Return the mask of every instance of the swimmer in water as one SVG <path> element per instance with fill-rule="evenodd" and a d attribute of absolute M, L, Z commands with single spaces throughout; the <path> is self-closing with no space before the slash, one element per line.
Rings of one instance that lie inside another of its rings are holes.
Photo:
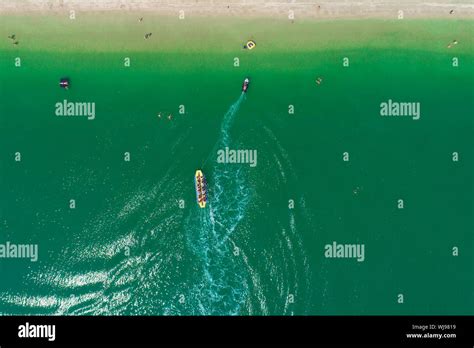
<path fill-rule="evenodd" d="M 168 120 L 171 120 L 172 118 L 172 114 L 169 114 L 168 116 Z"/>
<path fill-rule="evenodd" d="M 451 43 L 446 47 L 450 48 L 454 45 L 457 45 L 458 43 L 458 41 L 457 40 L 453 40 L 452 43 Z"/>

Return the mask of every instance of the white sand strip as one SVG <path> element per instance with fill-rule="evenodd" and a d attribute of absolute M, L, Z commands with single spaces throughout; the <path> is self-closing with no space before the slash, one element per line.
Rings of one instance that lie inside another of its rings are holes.
<path fill-rule="evenodd" d="M 109 11 L 129 11 L 144 12 L 151 11 L 161 14 L 178 16 L 182 10 L 185 16 L 234 16 L 288 18 L 293 13 L 295 19 L 306 17 L 326 19 L 345 18 L 390 18 L 397 19 L 402 10 L 404 18 L 474 18 L 474 0 L 446 0 L 442 2 L 430 2 L 411 0 L 382 0 L 378 1 L 356 0 L 325 1 L 295 0 L 201 0 L 0 0 L 0 14 L 29 12 L 56 13 L 72 10 L 86 12 Z"/>

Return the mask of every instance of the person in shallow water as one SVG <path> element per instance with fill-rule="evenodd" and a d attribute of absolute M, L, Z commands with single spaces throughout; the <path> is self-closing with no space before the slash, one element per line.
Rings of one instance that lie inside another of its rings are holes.
<path fill-rule="evenodd" d="M 457 40 L 453 40 L 452 43 L 451 43 L 446 47 L 450 48 L 454 46 L 452 45 L 457 45 L 458 43 L 458 41 Z"/>
<path fill-rule="evenodd" d="M 65 88 L 63 89 L 68 89 L 70 82 L 69 84 L 69 79 L 67 78 L 61 78 L 59 83 L 60 87 Z"/>

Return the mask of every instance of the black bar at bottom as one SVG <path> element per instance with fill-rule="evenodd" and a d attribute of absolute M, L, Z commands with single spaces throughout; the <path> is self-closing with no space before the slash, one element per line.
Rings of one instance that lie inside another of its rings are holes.
<path fill-rule="evenodd" d="M 223 344 L 228 343 L 253 344 L 267 344 L 284 343 L 288 344 L 307 343 L 338 344 L 390 344 L 431 345 L 440 344 L 451 346 L 460 344 L 474 346 L 474 321 L 472 316 L 332 316 L 256 317 L 105 317 L 17 316 L 2 316 L 0 320 L 0 347 L 7 348 L 11 345 L 78 344 L 131 344 L 135 345 L 146 344 Z M 44 325 L 54 325 L 54 341 L 52 335 L 52 326 Z M 40 335 L 44 337 L 30 337 Z"/>

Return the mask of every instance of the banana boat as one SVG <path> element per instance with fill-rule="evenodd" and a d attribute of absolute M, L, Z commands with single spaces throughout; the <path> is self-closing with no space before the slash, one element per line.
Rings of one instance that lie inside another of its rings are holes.
<path fill-rule="evenodd" d="M 201 170 L 197 170 L 195 174 L 195 186 L 197 202 L 200 208 L 204 208 L 206 207 L 207 199 L 207 189 L 206 180 L 204 175 Z"/>

